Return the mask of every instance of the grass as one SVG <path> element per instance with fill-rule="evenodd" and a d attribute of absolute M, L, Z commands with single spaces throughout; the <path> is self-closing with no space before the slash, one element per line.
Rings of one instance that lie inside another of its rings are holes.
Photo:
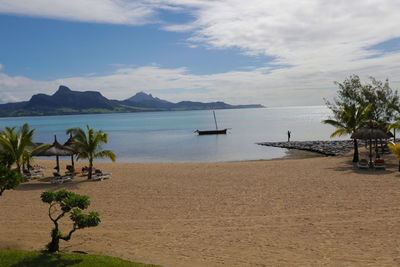
<path fill-rule="evenodd" d="M 85 267 L 121 266 L 124 267 L 156 267 L 156 265 L 152 265 L 140 263 L 136 263 L 114 257 L 99 255 L 77 254 L 69 254 L 60 252 L 51 254 L 52 253 L 30 251 L 12 250 L 0 250 L 0 267 L 34 267 L 38 266 L 43 267 L 64 267 L 68 266 Z"/>

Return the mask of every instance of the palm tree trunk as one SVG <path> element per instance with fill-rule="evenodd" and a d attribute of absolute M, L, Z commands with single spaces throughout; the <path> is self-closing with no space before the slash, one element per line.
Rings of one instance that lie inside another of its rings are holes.
<path fill-rule="evenodd" d="M 92 177 L 93 162 L 93 160 L 91 159 L 89 159 L 89 168 L 88 179 L 91 179 Z"/>
<path fill-rule="evenodd" d="M 17 163 L 17 170 L 19 173 L 23 173 L 21 171 L 21 166 L 19 162 L 17 161 L 16 165 Z"/>
<path fill-rule="evenodd" d="M 358 146 L 357 139 L 354 139 L 354 149 L 353 162 L 358 162 L 359 160 Z"/>

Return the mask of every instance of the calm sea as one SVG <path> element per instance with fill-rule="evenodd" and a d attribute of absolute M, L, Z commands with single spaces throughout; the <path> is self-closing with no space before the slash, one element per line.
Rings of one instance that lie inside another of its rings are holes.
<path fill-rule="evenodd" d="M 34 142 L 53 143 L 55 133 L 59 142 L 63 143 L 69 138 L 65 134 L 66 129 L 74 127 L 84 127 L 88 124 L 95 129 L 100 129 L 109 134 L 109 142 L 104 148 L 111 149 L 116 153 L 118 162 L 204 162 L 254 160 L 278 158 L 285 157 L 289 151 L 285 149 L 275 148 L 257 145 L 256 142 L 273 141 L 287 141 L 287 131 L 291 130 L 292 134 L 291 140 L 329 140 L 329 135 L 335 130 L 330 126 L 322 124 L 321 120 L 325 119 L 330 115 L 330 111 L 324 106 L 312 106 L 310 107 L 295 107 L 227 110 L 216 110 L 218 128 L 230 128 L 227 135 L 199 136 L 193 132 L 197 129 L 204 130 L 215 128 L 212 111 L 181 111 L 88 115 L 58 116 L 7 118 L 0 118 L 0 128 L 7 126 L 19 126 L 25 123 L 36 129 Z"/>

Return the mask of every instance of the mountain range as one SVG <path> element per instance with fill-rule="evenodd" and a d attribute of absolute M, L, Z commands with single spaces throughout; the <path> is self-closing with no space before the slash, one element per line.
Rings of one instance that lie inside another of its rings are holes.
<path fill-rule="evenodd" d="M 67 87 L 61 85 L 57 91 L 52 95 L 40 94 L 33 95 L 29 101 L 17 102 L 14 103 L 0 104 L 0 117 L 36 116 L 57 115 L 85 114 L 106 113 L 140 112 L 149 111 L 191 110 L 229 109 L 244 108 L 260 108 L 265 107 L 257 104 L 253 105 L 232 105 L 221 102 L 213 102 L 207 103 L 187 101 L 183 101 L 175 103 L 160 99 L 144 92 L 140 92 L 129 98 L 121 101 L 117 100 L 111 100 L 103 96 L 100 92 L 94 91 L 73 91 Z"/>

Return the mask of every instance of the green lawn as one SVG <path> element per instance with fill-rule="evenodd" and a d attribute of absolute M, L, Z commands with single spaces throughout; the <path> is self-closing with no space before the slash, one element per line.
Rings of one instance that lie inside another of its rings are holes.
<path fill-rule="evenodd" d="M 151 267 L 155 265 L 136 263 L 113 257 L 100 255 L 76 254 L 56 253 L 52 254 L 43 252 L 36 252 L 13 250 L 0 250 L 0 266 L 3 267 L 57 267 L 71 266 L 82 267 L 99 267 L 108 266 L 145 267 Z"/>

